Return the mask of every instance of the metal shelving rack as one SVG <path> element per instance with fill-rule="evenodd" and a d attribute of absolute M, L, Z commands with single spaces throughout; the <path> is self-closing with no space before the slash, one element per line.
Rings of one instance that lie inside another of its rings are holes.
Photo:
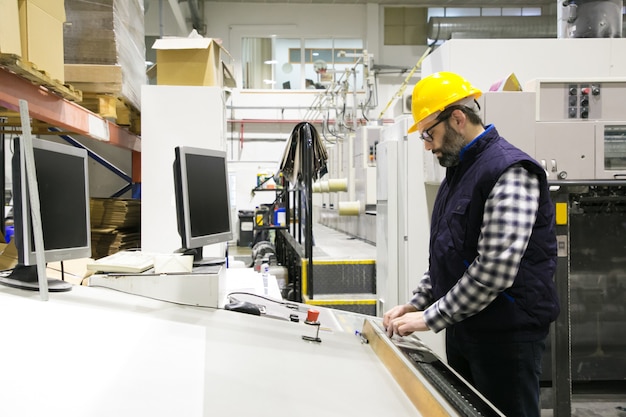
<path fill-rule="evenodd" d="M 140 183 L 141 179 L 141 140 L 139 136 L 91 111 L 68 98 L 67 91 L 67 86 L 60 85 L 57 92 L 54 85 L 48 85 L 38 84 L 36 80 L 30 80 L 19 75 L 7 68 L 0 66 L 0 109 L 4 108 L 11 112 L 19 113 L 19 101 L 24 100 L 28 102 L 29 114 L 33 121 L 38 121 L 51 127 L 45 134 L 60 136 L 74 134 L 86 137 L 132 151 L 132 182 Z M 0 215 L 0 224 L 4 226 L 4 211 Z M 5 169 L 4 159 L 0 162 L 3 173 Z M 1 197 L 2 208 L 5 204 L 3 192 Z M 4 155 L 4 140 L 0 148 Z M 42 132 L 32 132 L 36 134 Z"/>
<path fill-rule="evenodd" d="M 128 130 L 109 121 L 74 102 L 68 100 L 48 88 L 34 84 L 26 79 L 8 71 L 0 67 L 0 106 L 19 113 L 19 99 L 27 100 L 32 118 L 64 130 L 64 132 L 78 134 L 137 152 L 141 152 L 141 142 L 139 137 Z"/>

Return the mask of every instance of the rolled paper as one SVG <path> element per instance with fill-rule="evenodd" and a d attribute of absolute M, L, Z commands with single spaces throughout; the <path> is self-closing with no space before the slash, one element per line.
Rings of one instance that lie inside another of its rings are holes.
<path fill-rule="evenodd" d="M 347 178 L 338 178 L 336 179 L 330 179 L 328 180 L 329 190 L 331 192 L 343 192 L 348 191 L 348 182 Z"/>
<path fill-rule="evenodd" d="M 339 211 L 339 215 L 354 216 L 359 215 L 361 211 L 361 206 L 360 201 L 346 201 L 338 203 Z"/>

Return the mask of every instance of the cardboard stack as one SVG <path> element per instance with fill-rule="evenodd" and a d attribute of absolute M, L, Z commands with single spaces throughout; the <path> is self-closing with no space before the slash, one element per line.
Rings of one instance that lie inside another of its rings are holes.
<path fill-rule="evenodd" d="M 91 225 L 92 257 L 96 259 L 119 252 L 121 250 L 135 249 L 141 247 L 141 237 L 140 233 L 141 223 L 141 202 L 137 199 L 107 198 L 91 198 L 90 203 L 91 216 L 90 214 Z"/>
<path fill-rule="evenodd" d="M 56 82 L 61 85 L 64 83 L 63 31 L 65 19 L 64 0 L 0 0 L 0 54 L 19 58 L 28 67 L 41 72 L 47 78 Z"/>
<path fill-rule="evenodd" d="M 34 64 L 40 69 L 48 73 L 51 78 L 64 82 L 63 33 L 65 18 L 64 0 L 19 0 L 19 5 L 21 40 L 22 59 Z"/>
<path fill-rule="evenodd" d="M 21 45 L 19 20 L 18 3 L 14 0 L 0 0 L 0 53 L 2 54 L 21 55 Z"/>
<path fill-rule="evenodd" d="M 141 86 L 147 83 L 145 68 L 145 37 L 143 0 L 65 0 L 66 17 L 67 23 L 64 30 L 65 75 L 67 82 L 88 93 L 107 93 L 114 94 L 125 100 L 139 111 Z"/>

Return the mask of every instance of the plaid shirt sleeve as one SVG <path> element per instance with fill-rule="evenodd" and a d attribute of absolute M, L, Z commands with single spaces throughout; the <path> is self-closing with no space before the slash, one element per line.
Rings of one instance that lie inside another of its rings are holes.
<path fill-rule="evenodd" d="M 421 309 L 425 309 L 424 318 L 429 328 L 437 332 L 478 313 L 488 305 L 503 291 L 512 285 L 519 269 L 519 264 L 528 244 L 536 218 L 540 191 L 538 178 L 519 165 L 515 165 L 506 170 L 497 182 L 488 197 L 485 206 L 483 222 L 477 248 L 478 255 L 457 283 L 441 298 L 428 305 L 431 287 L 429 273 L 425 274 L 410 303 Z"/>

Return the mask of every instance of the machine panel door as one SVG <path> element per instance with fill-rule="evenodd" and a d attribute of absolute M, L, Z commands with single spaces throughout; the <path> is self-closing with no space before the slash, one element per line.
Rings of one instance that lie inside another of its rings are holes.
<path fill-rule="evenodd" d="M 536 127 L 536 160 L 543 165 L 547 172 L 549 180 L 593 179 L 595 174 L 595 138 L 594 124 L 581 122 L 553 122 L 539 122 Z"/>
<path fill-rule="evenodd" d="M 622 180 L 626 179 L 626 124 L 618 122 L 613 123 L 596 124 L 596 179 L 615 179 Z"/>

